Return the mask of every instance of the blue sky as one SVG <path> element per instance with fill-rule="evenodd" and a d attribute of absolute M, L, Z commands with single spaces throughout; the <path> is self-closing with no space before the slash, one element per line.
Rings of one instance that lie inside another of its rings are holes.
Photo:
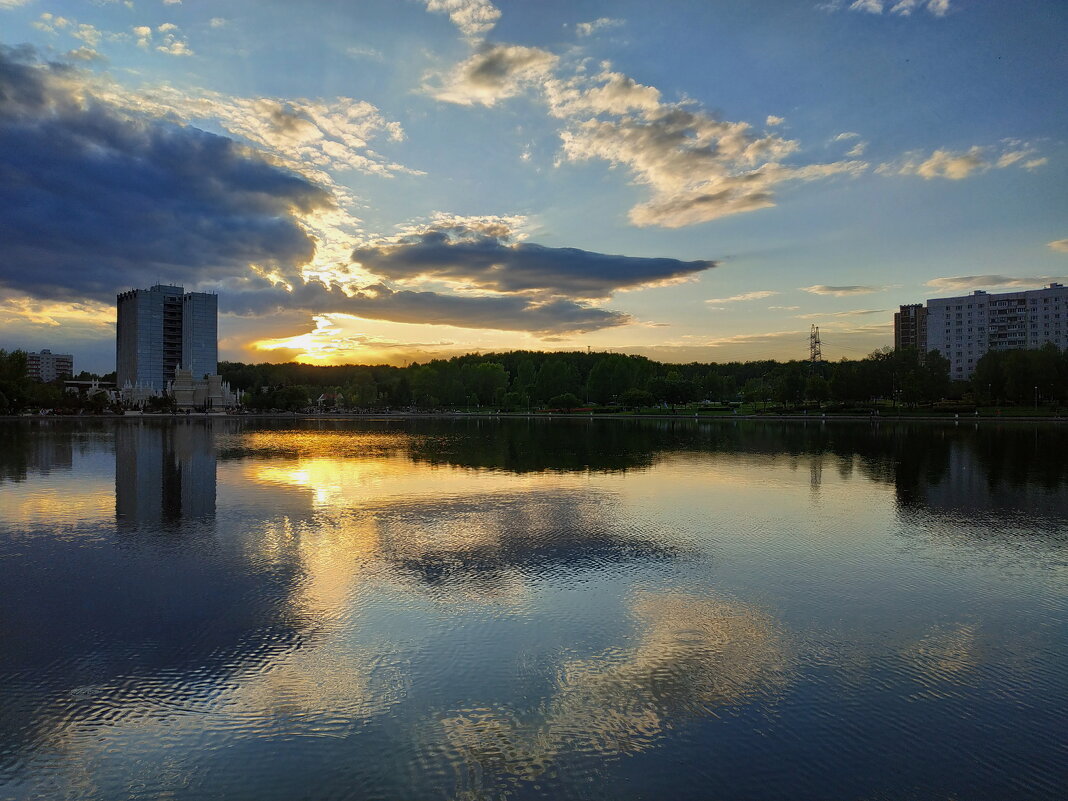
<path fill-rule="evenodd" d="M 253 361 L 404 362 L 474 350 L 593 347 L 676 361 L 806 357 L 809 325 L 819 324 L 828 358 L 856 357 L 892 342 L 892 313 L 899 304 L 981 289 L 1031 288 L 1068 276 L 1067 5 L 1060 0 L 794 0 L 633 2 L 442 0 L 305 1 L 0 0 L 0 239 L 0 346 L 74 352 L 79 369 L 113 368 L 114 294 L 161 280 L 220 293 L 221 357 Z"/>

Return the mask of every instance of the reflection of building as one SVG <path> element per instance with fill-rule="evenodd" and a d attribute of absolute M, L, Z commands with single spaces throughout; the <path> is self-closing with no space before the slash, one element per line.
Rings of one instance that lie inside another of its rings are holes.
<path fill-rule="evenodd" d="M 921 304 L 910 304 L 900 306 L 899 312 L 894 314 L 895 351 L 910 348 L 917 350 L 922 356 L 927 350 L 927 309 Z"/>
<path fill-rule="evenodd" d="M 212 426 L 206 421 L 180 421 L 161 424 L 145 421 L 132 421 L 119 426 L 116 432 L 116 516 L 120 523 L 130 525 L 154 525 L 181 520 L 214 517 L 216 498 L 216 456 Z"/>
<path fill-rule="evenodd" d="M 39 352 L 27 352 L 27 374 L 29 378 L 42 382 L 50 382 L 62 377 L 69 377 L 73 375 L 73 356 L 69 354 L 53 354 L 49 349 L 43 349 Z"/>
<path fill-rule="evenodd" d="M 147 290 L 130 290 L 117 296 L 117 384 L 121 389 L 127 386 L 163 390 L 181 366 L 189 370 L 196 379 L 217 373 L 217 296 L 203 293 L 185 293 L 183 287 L 158 284 Z"/>
<path fill-rule="evenodd" d="M 926 464 L 917 465 L 917 471 L 923 478 L 916 482 L 920 502 L 932 513 L 952 515 L 958 521 L 963 517 L 976 523 L 970 528 L 990 536 L 996 528 L 993 524 L 1006 517 L 1011 525 L 1024 527 L 1024 520 L 1032 527 L 1038 519 L 1063 520 L 1068 513 L 1068 493 L 1064 492 L 1065 480 L 1062 467 L 1048 464 L 1061 461 L 1056 447 L 1027 448 L 1023 441 L 1029 433 L 1021 430 L 1015 437 L 1018 450 L 999 453 L 992 448 L 992 443 L 1003 443 L 1013 434 L 1000 432 L 998 437 L 977 433 L 974 438 L 956 439 L 949 444 L 937 478 L 929 478 L 931 468 Z"/>

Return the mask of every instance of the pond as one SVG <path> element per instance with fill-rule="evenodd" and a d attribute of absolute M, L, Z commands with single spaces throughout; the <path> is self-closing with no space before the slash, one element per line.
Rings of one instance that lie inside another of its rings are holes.
<path fill-rule="evenodd" d="M 1068 431 L 1057 426 L 714 421 L 410 419 L 352 421 L 186 420 L 0 421 L 0 799 L 681 799 L 1064 798 L 1068 788 Z"/>

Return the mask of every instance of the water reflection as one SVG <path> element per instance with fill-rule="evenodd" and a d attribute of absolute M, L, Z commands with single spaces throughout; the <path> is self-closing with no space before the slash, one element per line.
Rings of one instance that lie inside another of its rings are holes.
<path fill-rule="evenodd" d="M 563 663 L 552 695 L 531 722 L 499 709 L 470 709 L 442 719 L 447 738 L 465 765 L 462 775 L 479 776 L 483 786 L 464 788 L 480 798 L 497 781 L 511 777 L 534 782 L 562 754 L 581 754 L 587 759 L 599 760 L 648 750 L 671 729 L 699 717 L 721 714 L 734 704 L 762 702 L 785 687 L 789 677 L 787 650 L 781 628 L 766 614 L 738 602 L 677 594 L 641 594 L 631 602 L 630 614 L 638 631 L 638 644 L 626 650 L 617 649 Z"/>
<path fill-rule="evenodd" d="M 211 425 L 200 421 L 160 422 L 138 422 L 119 426 L 115 433 L 115 507 L 118 524 L 130 527 L 150 527 L 214 517 L 216 502 L 216 468 L 215 433 Z"/>
<path fill-rule="evenodd" d="M 1026 766 L 1025 796 L 1053 797 L 1065 708 L 1064 586 L 1065 434 L 1059 429 L 894 426 L 668 421 L 486 421 L 298 422 L 126 420 L 102 425 L 0 426 L 0 593 L 0 793 L 0 798 L 49 795 L 49 787 L 87 798 L 345 795 L 389 797 L 579 797 L 700 797 L 709 785 L 733 787 L 747 797 L 1006 796 Z M 104 493 L 108 507 L 76 505 L 61 526 L 43 512 L 61 505 L 60 488 L 70 498 Z M 908 752 L 944 753 L 931 735 L 956 744 L 928 774 Z M 1007 564 L 1005 542 L 1030 555 Z M 782 766 L 754 776 L 753 763 Z"/>

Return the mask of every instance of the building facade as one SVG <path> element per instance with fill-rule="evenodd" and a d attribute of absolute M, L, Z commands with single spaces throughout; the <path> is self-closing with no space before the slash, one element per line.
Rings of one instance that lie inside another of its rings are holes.
<path fill-rule="evenodd" d="M 927 322 L 927 308 L 922 304 L 909 304 L 900 306 L 899 312 L 894 314 L 895 350 L 914 348 L 922 355 L 928 351 Z"/>
<path fill-rule="evenodd" d="M 146 290 L 131 290 L 117 295 L 117 324 L 116 381 L 120 389 L 128 385 L 163 391 L 179 367 L 190 369 L 197 375 L 215 374 L 217 370 L 217 296 L 204 293 L 184 293 L 184 287 L 158 284 Z"/>
<path fill-rule="evenodd" d="M 927 327 L 928 349 L 938 351 L 950 361 L 950 377 L 956 381 L 970 378 L 979 359 L 990 350 L 1037 349 L 1050 342 L 1060 349 L 1068 348 L 1068 288 L 1054 282 L 1044 289 L 992 294 L 977 290 L 971 295 L 927 300 Z"/>
<path fill-rule="evenodd" d="M 53 354 L 49 349 L 43 349 L 39 352 L 27 352 L 27 373 L 29 378 L 42 382 L 52 382 L 59 378 L 73 376 L 73 356 L 69 354 Z"/>

